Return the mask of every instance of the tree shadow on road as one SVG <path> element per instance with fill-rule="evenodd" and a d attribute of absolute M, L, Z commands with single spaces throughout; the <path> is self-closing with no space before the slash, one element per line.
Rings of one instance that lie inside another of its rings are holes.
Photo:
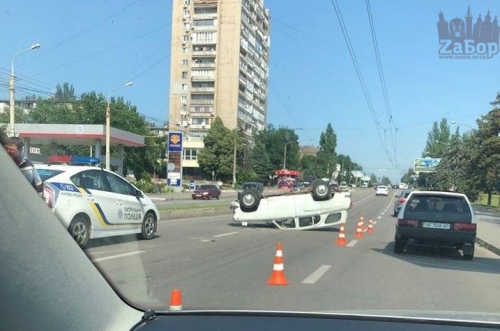
<path fill-rule="evenodd" d="M 467 271 L 483 273 L 500 274 L 500 259 L 484 257 L 479 257 L 475 256 L 472 261 L 464 260 L 461 252 L 455 249 L 449 248 L 436 248 L 407 244 L 404 253 L 394 253 L 394 242 L 389 242 L 384 249 L 371 249 L 374 251 L 400 260 L 409 263 L 422 267 L 440 269 Z M 477 252 L 477 244 L 476 246 L 476 254 Z"/>

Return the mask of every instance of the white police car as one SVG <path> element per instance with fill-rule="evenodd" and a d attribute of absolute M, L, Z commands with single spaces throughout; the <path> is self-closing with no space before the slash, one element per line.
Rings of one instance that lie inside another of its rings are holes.
<path fill-rule="evenodd" d="M 87 244 L 89 239 L 134 234 L 141 234 L 143 239 L 152 239 L 158 230 L 160 217 L 156 205 L 141 191 L 117 174 L 97 167 L 56 165 L 43 165 L 37 164 L 35 166 L 42 179 L 44 187 L 43 197 L 50 208 L 68 230 L 78 244 L 83 247 Z"/>

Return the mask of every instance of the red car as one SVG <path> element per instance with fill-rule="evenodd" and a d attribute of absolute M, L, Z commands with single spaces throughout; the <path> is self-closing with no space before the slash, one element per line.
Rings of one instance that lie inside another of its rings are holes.
<path fill-rule="evenodd" d="M 192 198 L 193 200 L 198 199 L 205 199 L 210 200 L 208 199 L 214 198 L 219 199 L 221 194 L 220 190 L 219 189 L 216 185 L 201 185 L 196 188 L 196 189 L 192 194 Z"/>

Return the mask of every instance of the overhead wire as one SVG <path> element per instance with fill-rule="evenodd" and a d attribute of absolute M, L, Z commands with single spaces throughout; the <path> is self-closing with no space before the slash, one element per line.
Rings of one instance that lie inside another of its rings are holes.
<path fill-rule="evenodd" d="M 37 76 L 45 73 L 60 69 L 73 64 L 80 62 L 101 54 L 124 45 L 136 40 L 140 39 L 146 36 L 165 28 L 170 26 L 170 22 L 169 24 L 163 25 L 156 28 L 140 35 L 120 43 L 91 54 L 83 57 L 63 64 L 43 71 L 34 74 L 29 77 Z"/>
<path fill-rule="evenodd" d="M 394 123 L 394 117 L 392 113 L 389 101 L 386 83 L 385 81 L 384 72 L 382 65 L 381 60 L 377 38 L 373 19 L 372 12 L 369 0 L 365 0 L 368 17 L 372 39 L 373 46 L 378 70 L 379 77 L 382 89 L 383 97 L 389 124 L 391 140 L 393 148 L 394 156 L 394 165 L 398 164 L 397 163 L 396 143 L 393 132 L 393 128 L 397 130 L 397 129 Z"/>
<path fill-rule="evenodd" d="M 51 47 L 46 49 L 42 49 L 42 51 L 35 55 L 21 62 L 20 65 L 21 65 L 39 57 L 48 53 L 58 48 L 69 41 L 97 27 L 102 23 L 120 13 L 124 11 L 142 0 L 135 0 L 114 12 L 102 18 L 92 25 L 68 37 L 57 43 Z"/>
<path fill-rule="evenodd" d="M 345 41 L 358 78 L 361 88 L 369 109 L 371 115 L 375 125 L 378 128 L 377 133 L 382 144 L 385 153 L 392 163 L 392 158 L 388 151 L 386 141 L 382 138 L 381 132 L 383 129 L 380 122 L 377 117 L 374 107 L 367 88 L 362 74 L 353 48 L 350 39 L 347 29 L 344 22 L 340 8 L 335 0 L 330 0 L 333 6 Z"/>

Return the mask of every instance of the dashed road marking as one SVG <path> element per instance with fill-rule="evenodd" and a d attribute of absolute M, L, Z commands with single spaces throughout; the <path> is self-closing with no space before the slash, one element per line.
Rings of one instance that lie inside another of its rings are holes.
<path fill-rule="evenodd" d="M 358 241 L 359 240 L 352 240 L 345 246 L 348 247 L 354 247 Z"/>
<path fill-rule="evenodd" d="M 212 237 L 223 237 L 232 235 L 240 233 L 237 231 L 233 232 L 226 233 L 215 235 Z"/>
<path fill-rule="evenodd" d="M 136 251 L 132 252 L 115 255 L 99 258 L 92 260 L 94 262 L 99 262 L 103 261 L 108 260 L 134 255 L 140 254 L 146 252 L 144 251 Z"/>
<path fill-rule="evenodd" d="M 331 265 L 322 265 L 310 275 L 301 282 L 304 284 L 315 284 L 331 267 Z"/>

